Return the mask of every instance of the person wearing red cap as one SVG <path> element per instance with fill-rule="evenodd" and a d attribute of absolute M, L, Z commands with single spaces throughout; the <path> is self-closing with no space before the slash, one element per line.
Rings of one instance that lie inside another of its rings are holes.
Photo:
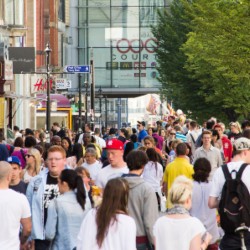
<path fill-rule="evenodd" d="M 104 188 L 108 180 L 118 177 L 120 177 L 122 174 L 130 172 L 126 164 L 123 159 L 124 147 L 123 142 L 117 139 L 112 139 L 107 141 L 106 145 L 107 155 L 108 160 L 110 164 L 104 168 L 100 170 L 97 176 L 96 181 L 96 185 L 99 187 Z"/>

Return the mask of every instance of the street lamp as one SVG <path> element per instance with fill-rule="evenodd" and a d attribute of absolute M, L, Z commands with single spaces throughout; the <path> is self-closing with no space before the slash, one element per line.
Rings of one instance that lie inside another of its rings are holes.
<path fill-rule="evenodd" d="M 85 93 L 85 124 L 87 124 L 88 120 L 88 115 L 87 117 L 88 113 L 88 91 L 89 85 L 87 79 L 86 79 L 84 83 L 86 95 Z"/>
<path fill-rule="evenodd" d="M 102 104 L 102 99 L 103 95 L 102 94 L 103 92 L 101 86 L 100 87 L 98 91 L 99 103 L 100 120 L 100 126 L 101 128 L 101 124 L 102 110 L 101 106 Z"/>
<path fill-rule="evenodd" d="M 79 118 L 79 124 L 78 131 L 80 134 L 80 132 L 82 128 L 82 105 L 81 90 L 81 81 L 82 77 L 80 73 L 79 76 L 79 87 L 78 85 L 79 91 L 79 100 L 78 104 Z"/>
<path fill-rule="evenodd" d="M 51 51 L 52 51 L 50 47 L 49 42 L 48 42 L 44 51 L 45 51 L 46 57 L 46 75 L 47 91 L 47 97 L 46 114 L 46 129 L 49 134 L 50 131 L 50 82 L 49 80 L 50 76 L 49 65 L 50 55 Z"/>

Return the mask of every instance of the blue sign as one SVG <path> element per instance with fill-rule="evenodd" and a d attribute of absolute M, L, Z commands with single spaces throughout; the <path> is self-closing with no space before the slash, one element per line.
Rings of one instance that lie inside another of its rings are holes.
<path fill-rule="evenodd" d="M 78 65 L 74 66 L 65 66 L 64 68 L 64 72 L 73 73 L 90 73 L 90 66 L 88 65 Z"/>

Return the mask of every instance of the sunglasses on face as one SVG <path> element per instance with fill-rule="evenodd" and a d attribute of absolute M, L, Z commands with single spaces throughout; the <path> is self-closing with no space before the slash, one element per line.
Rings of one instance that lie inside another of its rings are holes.
<path fill-rule="evenodd" d="M 27 154 L 26 153 L 25 157 L 30 158 L 31 157 L 35 157 L 33 155 Z"/>

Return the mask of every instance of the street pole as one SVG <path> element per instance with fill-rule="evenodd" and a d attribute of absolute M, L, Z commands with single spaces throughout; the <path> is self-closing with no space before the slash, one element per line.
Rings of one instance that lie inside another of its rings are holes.
<path fill-rule="evenodd" d="M 48 42 L 45 49 L 46 57 L 46 70 L 47 90 L 47 94 L 46 117 L 46 127 L 47 133 L 50 133 L 50 78 L 49 80 L 50 76 L 49 67 L 50 54 L 52 50 L 51 49 L 49 44 Z"/>
<path fill-rule="evenodd" d="M 88 115 L 87 117 L 88 113 L 88 86 L 89 88 L 87 78 L 84 83 L 85 87 L 85 124 L 89 123 L 88 122 Z"/>
<path fill-rule="evenodd" d="M 103 92 L 101 86 L 98 91 L 99 101 L 99 105 L 100 119 L 100 129 L 101 127 L 102 123 L 101 125 L 102 111 L 101 105 L 102 103 L 102 96 L 103 98 L 102 94 Z"/>
<path fill-rule="evenodd" d="M 107 96 L 105 96 L 105 126 L 106 130 L 108 126 L 107 125 L 108 121 L 108 117 L 107 112 L 108 112 L 107 109 L 107 105 L 108 107 L 107 102 Z"/>
<path fill-rule="evenodd" d="M 79 87 L 78 85 L 79 91 L 79 101 L 78 105 L 79 115 L 79 124 L 78 131 L 80 134 L 82 127 L 82 105 L 81 90 L 81 82 L 82 76 L 83 75 L 79 74 Z"/>

